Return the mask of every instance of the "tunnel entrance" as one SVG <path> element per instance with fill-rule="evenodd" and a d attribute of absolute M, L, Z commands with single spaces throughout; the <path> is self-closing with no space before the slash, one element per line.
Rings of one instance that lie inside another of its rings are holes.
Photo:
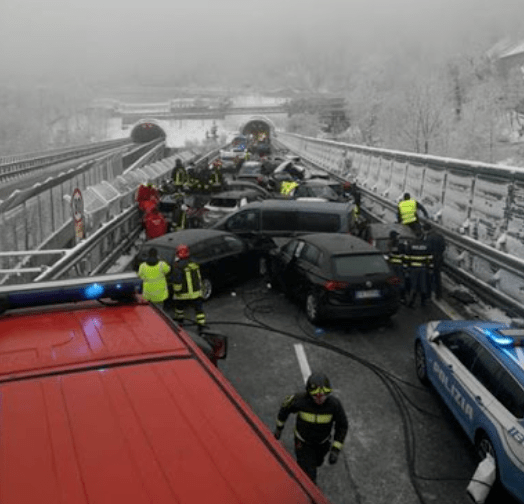
<path fill-rule="evenodd" d="M 132 141 L 138 143 L 146 143 L 152 141 L 156 139 L 165 139 L 166 135 L 165 131 L 158 125 L 153 122 L 144 122 L 137 125 L 132 129 L 131 136 Z"/>
<path fill-rule="evenodd" d="M 259 136 L 264 135 L 268 140 L 270 139 L 271 125 L 267 122 L 263 120 L 259 119 L 251 120 L 244 125 L 241 132 L 244 136 L 248 137 L 252 134 L 254 138 L 259 138 Z"/>

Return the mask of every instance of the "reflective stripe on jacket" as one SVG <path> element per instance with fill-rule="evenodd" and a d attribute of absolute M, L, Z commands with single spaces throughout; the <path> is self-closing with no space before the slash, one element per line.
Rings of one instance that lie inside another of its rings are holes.
<path fill-rule="evenodd" d="M 173 266 L 173 278 L 174 298 L 180 300 L 190 300 L 202 297 L 202 283 L 201 279 L 200 268 L 197 263 L 190 261 L 180 261 Z"/>
<path fill-rule="evenodd" d="M 168 298 L 168 289 L 165 275 L 169 274 L 171 267 L 163 261 L 159 261 L 156 265 L 150 265 L 145 262 L 141 263 L 138 271 L 138 275 L 143 281 L 143 297 L 150 302 L 157 303 L 161 302 Z"/>
<path fill-rule="evenodd" d="M 178 167 L 174 169 L 173 176 L 173 181 L 175 185 L 180 186 L 185 185 L 188 181 L 188 176 L 186 170 L 182 167 Z"/>
<path fill-rule="evenodd" d="M 333 440 L 337 447 L 341 448 L 348 431 L 348 422 L 346 414 L 340 400 L 333 395 L 329 395 L 326 400 L 322 405 L 317 405 L 308 393 L 298 393 L 286 398 L 281 405 L 277 418 L 277 426 L 282 428 L 290 414 L 296 414 L 295 434 L 298 438 L 307 443 L 321 444 L 329 440 L 333 431 Z"/>
<path fill-rule="evenodd" d="M 417 203 L 414 199 L 405 200 L 401 201 L 398 205 L 399 214 L 400 216 L 400 220 L 402 224 L 409 224 L 417 221 Z"/>

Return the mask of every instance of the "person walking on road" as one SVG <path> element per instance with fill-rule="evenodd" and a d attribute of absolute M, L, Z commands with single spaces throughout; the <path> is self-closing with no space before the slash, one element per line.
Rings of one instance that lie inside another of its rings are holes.
<path fill-rule="evenodd" d="M 158 306 L 162 306 L 169 296 L 168 291 L 168 286 L 166 278 L 171 269 L 167 263 L 158 259 L 158 250 L 153 247 L 149 249 L 147 259 L 139 265 L 138 275 L 143 281 L 143 297 L 149 302 Z"/>
<path fill-rule="evenodd" d="M 348 420 L 344 409 L 340 400 L 332 395 L 332 389 L 330 381 L 324 373 L 312 373 L 306 381 L 306 392 L 300 392 L 286 397 L 281 406 L 277 418 L 274 434 L 276 439 L 280 439 L 287 418 L 292 413 L 296 414 L 296 425 L 294 433 L 295 451 L 297 462 L 314 483 L 316 482 L 317 474 L 317 468 L 322 465 L 327 454 L 329 453 L 328 464 L 336 464 L 348 431 Z"/>

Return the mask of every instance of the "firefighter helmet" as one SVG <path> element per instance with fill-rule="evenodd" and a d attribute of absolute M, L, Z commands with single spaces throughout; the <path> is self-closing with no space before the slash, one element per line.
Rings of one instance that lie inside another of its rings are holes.
<path fill-rule="evenodd" d="M 181 244 L 176 247 L 176 254 L 179 259 L 185 259 L 189 258 L 190 253 L 189 248 L 186 244 Z"/>
<path fill-rule="evenodd" d="M 327 394 L 333 391 L 332 390 L 329 378 L 323 373 L 316 372 L 311 374 L 307 380 L 306 385 L 306 389 L 308 393 L 313 395 L 320 393 Z"/>

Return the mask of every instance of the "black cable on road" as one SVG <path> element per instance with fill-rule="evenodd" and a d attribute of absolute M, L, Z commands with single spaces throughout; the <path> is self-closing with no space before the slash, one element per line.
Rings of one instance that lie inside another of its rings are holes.
<path fill-rule="evenodd" d="M 447 477 L 431 478 L 418 475 L 416 471 L 416 437 L 411 416 L 409 410 L 409 404 L 416 410 L 423 414 L 439 418 L 440 416 L 425 410 L 415 405 L 398 384 L 401 383 L 419 390 L 427 391 L 426 389 L 412 384 L 375 364 L 370 361 L 330 343 L 320 340 L 314 336 L 308 335 L 304 329 L 300 326 L 305 335 L 299 335 L 273 327 L 257 319 L 254 314 L 261 310 L 251 307 L 253 303 L 268 300 L 267 296 L 260 297 L 248 303 L 243 295 L 245 306 L 245 316 L 254 322 L 252 323 L 233 321 L 218 321 L 208 322 L 209 325 L 235 325 L 266 330 L 275 333 L 306 343 L 327 349 L 354 361 L 367 368 L 376 375 L 383 384 L 396 404 L 402 422 L 405 448 L 405 454 L 410 481 L 419 501 L 423 504 L 427 504 L 417 480 L 432 481 L 470 481 L 471 477 L 465 478 Z M 263 308 L 264 315 L 270 314 L 273 307 Z"/>

